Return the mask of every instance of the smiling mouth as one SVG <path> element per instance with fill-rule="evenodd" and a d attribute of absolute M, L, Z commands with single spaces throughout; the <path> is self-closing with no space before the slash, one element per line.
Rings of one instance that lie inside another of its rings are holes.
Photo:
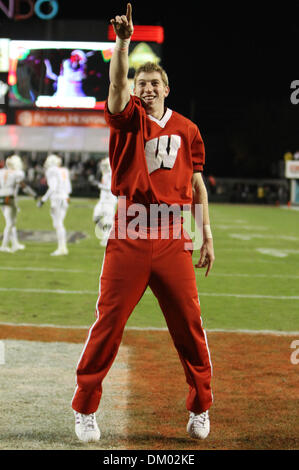
<path fill-rule="evenodd" d="M 155 98 L 155 96 L 151 95 L 146 95 L 148 96 L 143 96 L 143 100 L 147 102 L 150 102 L 154 100 Z"/>

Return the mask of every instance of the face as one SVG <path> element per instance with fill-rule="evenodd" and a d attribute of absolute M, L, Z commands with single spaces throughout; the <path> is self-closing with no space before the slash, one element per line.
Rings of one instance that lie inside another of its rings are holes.
<path fill-rule="evenodd" d="M 148 114 L 157 115 L 154 117 L 159 117 L 160 114 L 164 115 L 164 99 L 168 96 L 169 92 L 169 87 L 165 85 L 159 72 L 155 71 L 153 72 L 141 72 L 137 77 L 136 84 L 134 89 L 134 93 L 137 97 L 141 98 L 145 105 Z"/>
<path fill-rule="evenodd" d="M 78 54 L 71 54 L 70 60 L 71 66 L 73 70 L 77 70 L 82 66 L 83 68 L 85 62 L 82 57 Z"/>

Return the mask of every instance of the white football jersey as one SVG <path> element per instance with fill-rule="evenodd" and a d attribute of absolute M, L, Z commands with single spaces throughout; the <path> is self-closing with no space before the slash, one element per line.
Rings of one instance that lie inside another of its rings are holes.
<path fill-rule="evenodd" d="M 51 167 L 46 170 L 46 174 L 45 174 L 47 182 L 49 189 L 46 194 L 50 199 L 63 199 L 68 198 L 72 190 L 70 178 L 68 169 L 64 167 Z"/>
<path fill-rule="evenodd" d="M 111 191 L 111 176 L 112 176 L 111 172 L 108 172 L 103 174 L 101 181 L 100 188 L 101 188 L 100 199 L 103 202 L 112 203 L 110 204 L 115 204 L 117 200 L 116 196 L 113 195 Z"/>
<path fill-rule="evenodd" d="M 3 168 L 4 169 L 0 169 L 0 196 L 17 196 L 18 188 L 20 183 L 24 180 L 25 176 L 25 175 L 24 171 L 20 170 L 15 170 Z"/>

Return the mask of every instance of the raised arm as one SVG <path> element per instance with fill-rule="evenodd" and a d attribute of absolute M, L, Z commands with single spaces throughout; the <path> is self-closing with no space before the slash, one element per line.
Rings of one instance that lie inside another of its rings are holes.
<path fill-rule="evenodd" d="M 128 2 L 127 7 L 126 15 L 117 16 L 110 21 L 114 29 L 116 36 L 116 45 L 113 52 L 110 64 L 109 74 L 110 78 L 110 82 L 108 100 L 108 108 L 111 114 L 116 114 L 122 112 L 126 106 L 130 99 L 130 93 L 128 79 L 128 72 L 129 68 L 128 61 L 128 52 L 130 40 L 133 33 L 132 10 L 132 6 Z"/>

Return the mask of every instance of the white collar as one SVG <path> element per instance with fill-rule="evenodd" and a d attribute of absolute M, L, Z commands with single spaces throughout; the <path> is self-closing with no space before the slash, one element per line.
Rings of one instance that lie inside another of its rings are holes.
<path fill-rule="evenodd" d="M 169 120 L 172 114 L 172 110 L 168 108 L 167 109 L 164 115 L 161 120 L 159 120 L 152 116 L 153 115 L 148 115 L 149 119 L 150 119 L 156 123 L 162 128 L 164 128 Z"/>

